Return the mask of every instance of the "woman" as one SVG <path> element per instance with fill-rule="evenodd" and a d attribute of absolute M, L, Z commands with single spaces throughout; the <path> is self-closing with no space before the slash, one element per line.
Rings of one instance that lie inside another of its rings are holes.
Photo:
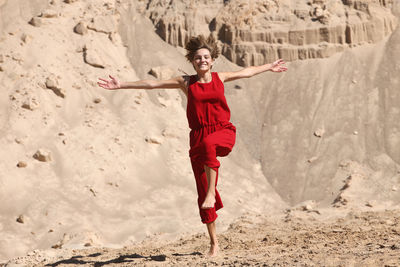
<path fill-rule="evenodd" d="M 219 50 L 215 39 L 211 36 L 206 39 L 203 35 L 199 35 L 190 39 L 186 45 L 187 52 L 186 57 L 193 66 L 197 74 L 176 77 L 168 80 L 143 80 L 132 82 L 121 82 L 110 75 L 110 80 L 103 79 L 97 84 L 103 88 L 111 90 L 120 89 L 154 89 L 158 88 L 169 89 L 181 89 L 187 97 L 187 116 L 190 129 L 190 149 L 189 153 L 197 187 L 200 216 L 203 223 L 207 225 L 211 246 L 208 255 L 213 256 L 217 254 L 218 246 L 215 221 L 217 217 L 216 211 L 223 207 L 220 197 L 216 188 L 220 163 L 215 157 L 220 156 L 228 156 L 235 143 L 236 129 L 230 121 L 230 111 L 224 95 L 224 87 L 223 83 L 243 78 L 248 78 L 265 71 L 282 72 L 287 70 L 282 59 L 278 60 L 273 63 L 255 67 L 247 67 L 241 70 L 233 72 L 211 72 L 212 67 L 219 54 Z"/>

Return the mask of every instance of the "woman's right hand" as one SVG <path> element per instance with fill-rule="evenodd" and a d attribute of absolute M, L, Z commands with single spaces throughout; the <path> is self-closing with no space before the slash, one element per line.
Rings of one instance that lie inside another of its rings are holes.
<path fill-rule="evenodd" d="M 112 80 L 108 80 L 100 78 L 98 79 L 102 81 L 103 82 L 98 82 L 98 85 L 103 88 L 106 89 L 111 90 L 120 89 L 121 87 L 121 85 L 119 81 L 110 75 L 109 74 L 109 78 Z"/>

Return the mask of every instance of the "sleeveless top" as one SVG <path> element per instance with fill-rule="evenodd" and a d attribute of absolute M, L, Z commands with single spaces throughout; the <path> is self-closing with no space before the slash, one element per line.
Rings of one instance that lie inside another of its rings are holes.
<path fill-rule="evenodd" d="M 227 104 L 224 94 L 224 85 L 216 72 L 212 72 L 212 81 L 208 83 L 203 83 L 197 82 L 197 76 L 195 75 L 190 76 L 188 89 L 187 112 L 187 117 L 190 129 L 194 130 L 202 128 L 210 125 L 214 125 L 223 122 L 229 122 L 230 118 L 230 110 Z"/>

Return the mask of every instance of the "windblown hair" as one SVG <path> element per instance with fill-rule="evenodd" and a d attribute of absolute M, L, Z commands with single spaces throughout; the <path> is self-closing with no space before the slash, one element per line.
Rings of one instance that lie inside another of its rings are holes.
<path fill-rule="evenodd" d="M 206 39 L 203 35 L 199 35 L 196 37 L 191 37 L 190 40 L 186 43 L 185 48 L 187 52 L 186 57 L 189 62 L 192 62 L 195 54 L 198 49 L 205 48 L 209 50 L 212 58 L 215 59 L 219 56 L 220 52 L 220 51 L 217 45 L 217 42 L 213 36 L 211 35 Z"/>

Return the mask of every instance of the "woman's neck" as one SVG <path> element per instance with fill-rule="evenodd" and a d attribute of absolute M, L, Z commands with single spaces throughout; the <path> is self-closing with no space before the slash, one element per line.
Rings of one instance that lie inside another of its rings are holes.
<path fill-rule="evenodd" d="M 198 82 L 203 83 L 208 83 L 212 81 L 212 76 L 211 71 L 206 71 L 208 72 L 197 72 L 197 74 Z"/>

